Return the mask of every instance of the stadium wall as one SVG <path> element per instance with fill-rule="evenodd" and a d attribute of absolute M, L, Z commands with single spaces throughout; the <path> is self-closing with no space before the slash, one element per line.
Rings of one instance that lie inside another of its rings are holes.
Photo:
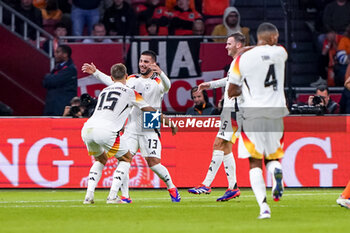
<path fill-rule="evenodd" d="M 85 188 L 87 184 L 87 177 L 94 158 L 87 156 L 87 151 L 81 139 L 80 132 L 86 119 L 48 118 L 0 118 L 0 125 L 1 136 L 0 141 L 0 188 Z M 350 177 L 350 149 L 348 145 L 350 135 L 349 116 L 302 116 L 304 117 L 292 116 L 285 118 L 285 129 L 284 140 L 285 156 L 282 162 L 284 169 L 284 180 L 286 185 L 290 187 L 335 187 L 344 186 Z M 188 118 L 192 122 L 203 122 L 199 124 L 195 123 L 193 128 L 181 128 L 176 136 L 172 136 L 169 129 L 162 129 L 162 162 L 169 170 L 175 184 L 179 187 L 192 187 L 202 182 L 211 160 L 212 144 L 217 132 L 217 127 L 212 122 L 218 122 L 218 118 L 211 117 L 209 118 Z M 148 168 L 144 159 L 138 154 L 134 157 L 130 174 L 130 187 L 137 188 L 160 188 L 165 187 L 163 182 Z M 237 159 L 237 145 L 233 145 L 233 152 L 236 159 L 238 184 L 241 187 L 249 187 L 248 166 L 248 160 Z M 107 189 L 111 184 L 111 177 L 116 165 L 116 161 L 113 157 L 108 162 L 98 187 Z M 223 167 L 221 167 L 212 187 L 227 187 L 227 182 Z M 271 178 L 267 175 L 266 180 L 267 184 L 271 186 Z"/>
<path fill-rule="evenodd" d="M 49 72 L 50 64 L 49 58 L 32 46 L 26 43 L 21 39 L 0 25 L 0 49 L 1 53 L 0 60 L 0 100 L 11 107 L 14 111 L 14 115 L 19 116 L 42 116 L 45 100 L 46 90 L 42 84 L 42 80 L 45 74 Z"/>

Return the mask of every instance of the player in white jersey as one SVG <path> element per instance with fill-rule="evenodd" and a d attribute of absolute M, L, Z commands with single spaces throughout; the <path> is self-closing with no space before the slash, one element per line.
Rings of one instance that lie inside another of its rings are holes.
<path fill-rule="evenodd" d="M 283 148 L 283 117 L 288 114 L 284 92 L 284 76 L 285 62 L 288 56 L 286 50 L 281 46 L 277 45 L 279 33 L 276 27 L 270 23 L 262 23 L 257 30 L 258 43 L 256 47 L 237 57 L 233 69 L 233 74 L 229 79 L 230 83 L 228 93 L 229 97 L 233 97 L 238 96 L 242 93 L 243 102 L 240 106 L 240 110 L 243 116 L 242 127 L 239 143 L 239 158 L 249 158 L 250 165 L 250 169 L 249 173 L 251 186 L 255 195 L 260 208 L 260 213 L 258 219 L 271 218 L 271 211 L 266 200 L 266 189 L 262 171 L 262 160 L 264 159 L 267 171 L 272 174 L 273 180 L 272 194 L 275 201 L 280 200 L 283 192 L 282 167 L 279 161 L 284 155 Z"/>
<path fill-rule="evenodd" d="M 218 170 L 223 162 L 228 181 L 228 188 L 223 196 L 217 199 L 217 201 L 227 201 L 240 195 L 240 191 L 237 186 L 236 170 L 236 166 L 232 151 L 232 145 L 236 140 L 239 134 L 238 125 L 236 124 L 232 127 L 231 120 L 231 112 L 236 112 L 237 98 L 233 99 L 228 98 L 228 94 L 227 92 L 229 83 L 228 78 L 232 72 L 234 61 L 233 61 L 228 72 L 228 77 L 214 81 L 201 83 L 198 88 L 198 91 L 211 88 L 213 89 L 221 87 L 225 87 L 223 109 L 220 116 L 221 123 L 221 127 L 214 141 L 212 159 L 206 176 L 203 182 L 198 186 L 188 190 L 189 193 L 198 194 L 203 194 L 201 193 L 209 194 L 211 190 L 210 186 L 214 179 Z M 243 34 L 239 33 L 234 33 L 227 38 L 226 47 L 225 47 L 228 52 L 228 55 L 234 59 L 239 49 L 241 49 L 245 44 L 245 38 Z"/>
<path fill-rule="evenodd" d="M 129 171 L 132 156 L 127 145 L 127 142 L 118 135 L 122 129 L 131 110 L 132 106 L 135 106 L 143 111 L 155 111 L 155 109 L 149 106 L 144 100 L 140 94 L 126 86 L 127 71 L 124 65 L 119 63 L 112 66 L 111 71 L 113 84 L 103 89 L 98 98 L 98 101 L 93 114 L 85 123 L 82 129 L 82 138 L 88 150 L 89 155 L 95 156 L 95 161 L 90 170 L 86 197 L 83 204 L 94 204 L 94 191 L 102 172 L 101 168 L 106 164 L 108 157 L 114 156 L 119 160 L 118 165 L 113 175 L 113 179 L 110 193 L 106 203 L 112 203 L 117 201 L 117 193 L 122 183 Z"/>
<path fill-rule="evenodd" d="M 161 148 L 160 133 L 156 130 L 147 130 L 143 129 L 142 120 L 142 115 L 139 109 L 135 108 L 130 113 L 123 137 L 128 141 L 129 148 L 132 154 L 136 154 L 139 148 L 142 155 L 146 160 L 151 170 L 157 174 L 161 180 L 165 182 L 171 198 L 172 202 L 179 202 L 181 199 L 177 189 L 173 183 L 170 175 L 166 167 L 161 164 Z M 140 57 L 139 64 L 140 74 L 132 75 L 128 76 L 127 85 L 142 95 L 145 100 L 153 107 L 157 109 L 161 109 L 161 104 L 164 94 L 168 92 L 171 84 L 169 79 L 156 63 L 156 54 L 152 51 L 143 51 Z M 82 68 L 83 72 L 92 74 L 106 85 L 111 85 L 109 77 L 98 70 L 94 65 L 85 63 Z M 128 180 L 125 180 L 121 189 L 122 193 L 121 199 L 130 202 L 128 187 Z M 171 130 L 175 130 L 174 126 Z"/>

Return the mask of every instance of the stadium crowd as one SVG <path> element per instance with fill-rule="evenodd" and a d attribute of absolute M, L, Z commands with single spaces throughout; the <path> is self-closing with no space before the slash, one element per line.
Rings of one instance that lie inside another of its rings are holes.
<path fill-rule="evenodd" d="M 58 39 L 63 36 L 127 36 L 139 35 L 143 36 L 152 35 L 177 35 L 181 36 L 194 35 L 227 36 L 240 31 L 246 38 L 246 44 L 255 45 L 255 38 L 250 29 L 241 24 L 241 16 L 239 10 L 234 6 L 235 0 L 216 1 L 212 0 L 93 0 L 89 1 L 79 0 L 3 0 L 7 4 L 54 36 L 53 51 L 61 44 L 68 41 Z M 346 0 L 325 0 L 321 1 L 305 0 L 299 0 L 299 6 L 305 10 L 306 14 L 316 14 L 315 20 L 307 23 L 315 38 L 314 43 L 318 53 L 318 71 L 319 79 L 309 85 L 316 88 L 320 86 L 343 86 L 349 76 L 350 38 L 350 2 Z M 345 87 L 341 98 L 337 101 L 340 105 L 340 113 L 350 113 L 349 98 L 349 90 Z M 116 41 L 108 39 L 86 39 L 80 41 L 84 43 L 111 43 Z M 35 31 L 29 27 L 28 35 L 29 39 L 35 40 Z M 16 29 L 17 33 L 23 33 L 23 25 L 17 22 Z M 42 46 L 45 51 L 49 51 L 49 44 L 47 40 Z M 225 42 L 225 38 L 213 38 L 214 42 Z M 4 22 L 9 24 L 10 20 L 4 12 Z"/>

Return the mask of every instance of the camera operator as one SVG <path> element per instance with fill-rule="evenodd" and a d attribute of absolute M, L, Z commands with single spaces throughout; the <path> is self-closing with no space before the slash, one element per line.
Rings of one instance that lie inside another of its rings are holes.
<path fill-rule="evenodd" d="M 70 106 L 66 106 L 64 110 L 63 116 L 70 116 L 74 118 L 81 118 L 83 115 L 84 109 L 85 108 L 81 107 L 81 101 L 79 97 L 73 97 L 70 102 Z"/>
<path fill-rule="evenodd" d="M 70 104 L 72 104 L 70 106 L 66 106 L 64 111 L 63 116 L 72 116 L 73 118 L 90 117 L 93 113 L 94 110 L 97 103 L 97 100 L 86 93 L 84 93 L 80 97 L 75 97 L 71 100 Z"/>
<path fill-rule="evenodd" d="M 329 90 L 327 86 L 323 85 L 316 87 L 316 91 L 315 95 L 311 96 L 309 96 L 308 103 L 309 106 L 321 107 L 323 111 L 323 114 L 335 114 L 339 113 L 339 105 L 334 101 L 330 98 L 329 94 Z"/>

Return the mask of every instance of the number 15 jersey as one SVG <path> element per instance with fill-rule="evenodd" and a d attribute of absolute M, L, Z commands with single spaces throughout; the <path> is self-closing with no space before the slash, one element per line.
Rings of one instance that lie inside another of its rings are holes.
<path fill-rule="evenodd" d="M 229 76 L 229 82 L 242 87 L 242 93 L 243 101 L 240 106 L 240 111 L 242 111 L 244 118 L 258 118 L 262 117 L 273 118 L 279 118 L 288 114 L 284 92 L 285 62 L 288 56 L 286 50 L 281 46 L 261 45 L 263 46 L 257 46 L 236 58 L 235 63 Z"/>
<path fill-rule="evenodd" d="M 101 128 L 105 128 L 116 132 L 120 131 L 123 127 L 128 116 L 133 106 L 135 106 L 140 109 L 149 106 L 144 100 L 140 94 L 120 82 L 117 82 L 103 89 L 101 93 L 99 94 L 98 101 L 93 114 L 83 126 L 92 128 L 96 127 Z"/>

